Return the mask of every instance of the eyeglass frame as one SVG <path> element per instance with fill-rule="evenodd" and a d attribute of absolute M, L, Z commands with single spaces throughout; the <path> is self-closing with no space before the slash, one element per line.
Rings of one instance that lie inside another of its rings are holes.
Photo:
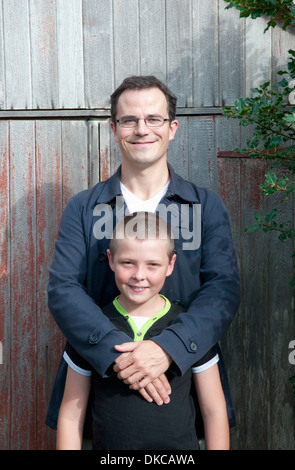
<path fill-rule="evenodd" d="M 145 118 L 139 118 L 135 116 L 131 115 L 125 115 L 127 116 L 123 116 L 120 118 L 115 120 L 115 123 L 118 123 L 120 127 L 132 129 L 132 128 L 136 128 L 138 126 L 139 120 L 143 120 L 145 121 L 145 125 L 149 128 L 159 128 L 161 127 L 167 122 L 172 120 L 169 118 L 164 118 L 163 116 L 159 115 L 150 115 L 149 117 Z M 120 124 L 120 119 L 122 119 L 123 118 L 133 118 L 136 123 L 136 125 L 132 126 L 125 126 Z M 146 121 L 149 119 L 153 118 L 154 117 L 160 118 L 163 120 L 162 124 L 154 126 L 152 126 L 148 125 Z"/>

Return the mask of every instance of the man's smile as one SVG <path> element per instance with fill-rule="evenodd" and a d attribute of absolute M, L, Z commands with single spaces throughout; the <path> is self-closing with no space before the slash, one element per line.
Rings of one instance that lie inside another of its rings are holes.
<path fill-rule="evenodd" d="M 150 145 L 158 141 L 156 140 L 152 141 L 129 141 L 127 142 L 133 145 L 137 145 L 142 146 Z"/>

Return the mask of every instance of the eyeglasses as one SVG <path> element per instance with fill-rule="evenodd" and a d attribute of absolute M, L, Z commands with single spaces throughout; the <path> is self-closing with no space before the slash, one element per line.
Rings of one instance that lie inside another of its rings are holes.
<path fill-rule="evenodd" d="M 145 125 L 149 128 L 155 128 L 163 126 L 165 122 L 170 121 L 170 119 L 159 116 L 155 115 L 157 116 L 150 116 L 146 118 L 138 118 L 135 116 L 124 116 L 119 119 L 115 121 L 121 126 L 119 127 L 128 128 L 133 128 L 137 127 L 139 120 L 143 120 L 145 121 Z"/>

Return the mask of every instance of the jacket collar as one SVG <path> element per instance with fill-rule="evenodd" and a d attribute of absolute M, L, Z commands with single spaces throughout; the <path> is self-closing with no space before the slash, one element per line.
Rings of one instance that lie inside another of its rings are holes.
<path fill-rule="evenodd" d="M 190 203 L 198 203 L 199 201 L 195 187 L 189 182 L 183 179 L 180 175 L 176 174 L 171 165 L 168 162 L 168 167 L 170 175 L 170 182 L 167 190 L 166 197 L 171 198 L 176 196 L 185 201 Z M 99 201 L 101 203 L 109 203 L 117 197 L 115 196 L 122 196 L 120 185 L 121 164 L 118 169 L 105 183 L 101 193 L 100 192 Z"/>

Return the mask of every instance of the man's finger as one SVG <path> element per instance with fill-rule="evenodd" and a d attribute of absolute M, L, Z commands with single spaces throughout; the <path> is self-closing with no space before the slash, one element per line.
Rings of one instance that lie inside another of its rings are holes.
<path fill-rule="evenodd" d="M 114 346 L 116 350 L 123 353 L 126 352 L 132 352 L 138 345 L 138 343 L 134 342 L 128 342 L 117 345 Z"/>
<path fill-rule="evenodd" d="M 151 397 L 154 402 L 158 405 L 167 404 L 170 402 L 170 398 L 168 393 L 161 380 L 160 379 L 156 379 L 151 383 L 147 385 L 144 389 L 140 389 L 139 391 L 142 395 L 142 390 L 145 390 L 149 397 Z M 131 389 L 134 386 L 130 386 Z"/>
<path fill-rule="evenodd" d="M 151 403 L 152 401 L 153 403 L 153 399 L 150 395 L 146 390 L 147 389 L 140 389 L 139 392 L 145 400 Z M 131 385 L 130 388 L 132 387 Z"/>

